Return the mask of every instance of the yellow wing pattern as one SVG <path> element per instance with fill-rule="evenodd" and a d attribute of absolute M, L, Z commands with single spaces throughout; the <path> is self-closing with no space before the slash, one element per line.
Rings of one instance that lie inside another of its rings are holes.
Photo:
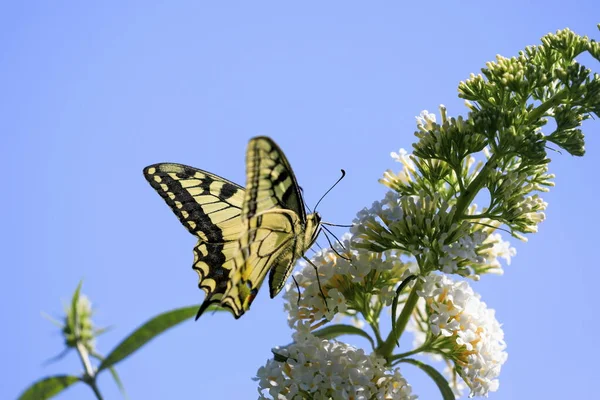
<path fill-rule="evenodd" d="M 233 279 L 231 291 L 242 298 L 242 305 L 246 310 L 249 305 L 270 269 L 269 284 L 271 297 L 276 296 L 282 289 L 295 263 L 315 241 L 320 229 L 320 217 L 316 214 L 312 214 L 307 217 L 300 191 L 293 172 L 285 156 L 278 146 L 269 137 L 257 137 L 249 141 L 246 155 L 247 167 L 247 184 L 242 211 L 242 220 L 247 226 L 240 238 L 241 259 L 242 264 L 237 266 Z"/>
<path fill-rule="evenodd" d="M 144 169 L 144 175 L 150 184 L 163 198 L 188 231 L 198 237 L 198 242 L 194 248 L 194 262 L 193 267 L 199 275 L 199 287 L 205 291 L 206 297 L 199 311 L 198 316 L 211 304 L 218 303 L 228 308 L 237 316 L 240 312 L 239 302 L 222 301 L 235 266 L 233 259 L 238 252 L 238 239 L 244 227 L 241 221 L 241 209 L 244 197 L 244 189 L 240 186 L 216 175 L 191 167 L 179 164 L 163 163 L 149 166 Z"/>
<path fill-rule="evenodd" d="M 268 272 L 271 298 L 280 293 L 295 263 L 315 241 L 320 230 L 320 216 L 315 213 L 307 216 L 299 188 L 292 170 L 284 154 L 269 137 L 257 137 L 250 140 L 246 153 L 247 171 L 247 185 L 246 189 L 214 174 L 180 164 L 165 163 L 152 165 L 144 169 L 144 175 L 153 188 L 161 195 L 186 228 L 199 239 L 194 249 L 195 258 L 193 268 L 199 273 L 199 287 L 205 291 L 206 297 L 197 314 L 197 318 L 214 302 L 229 309 L 237 319 L 248 310 Z"/>

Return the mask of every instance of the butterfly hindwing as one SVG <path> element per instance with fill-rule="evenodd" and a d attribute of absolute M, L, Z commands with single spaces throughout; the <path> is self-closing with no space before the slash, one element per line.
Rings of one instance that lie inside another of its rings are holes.
<path fill-rule="evenodd" d="M 199 285 L 207 294 L 199 314 L 213 303 L 220 303 L 231 310 L 237 318 L 241 315 L 239 301 L 224 301 L 223 295 L 226 291 L 235 265 L 234 258 L 238 253 L 238 240 L 244 227 L 241 220 L 241 210 L 244 198 L 244 189 L 238 185 L 211 173 L 180 164 L 164 163 L 149 166 L 144 169 L 144 175 L 153 188 L 160 194 L 185 227 L 199 239 L 194 249 L 194 262 L 193 267 L 199 275 Z"/>

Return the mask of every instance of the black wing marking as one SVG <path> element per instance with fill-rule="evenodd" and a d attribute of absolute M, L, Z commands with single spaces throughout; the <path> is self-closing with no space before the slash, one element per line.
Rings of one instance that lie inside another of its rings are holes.
<path fill-rule="evenodd" d="M 149 166 L 144 169 L 144 176 L 152 186 L 163 198 L 188 231 L 198 237 L 198 242 L 194 248 L 194 262 L 193 267 L 199 275 L 199 287 L 206 292 L 205 300 L 199 311 L 198 318 L 210 304 L 218 303 L 231 310 L 236 318 L 241 316 L 239 302 L 226 301 L 222 299 L 232 275 L 232 271 L 236 265 L 233 261 L 239 249 L 238 239 L 245 226 L 241 219 L 241 210 L 244 199 L 244 189 L 238 185 L 214 174 L 181 164 L 162 163 Z"/>
<path fill-rule="evenodd" d="M 247 163 L 246 192 L 242 215 L 242 219 L 246 220 L 264 211 L 277 208 L 288 209 L 297 214 L 302 225 L 306 220 L 306 213 L 297 181 L 289 163 L 281 149 L 269 137 L 257 137 L 250 140 L 247 149 L 246 157 Z"/>

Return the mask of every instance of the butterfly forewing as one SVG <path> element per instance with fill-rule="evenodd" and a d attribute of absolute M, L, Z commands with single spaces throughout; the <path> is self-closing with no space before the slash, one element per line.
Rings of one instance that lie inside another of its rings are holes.
<path fill-rule="evenodd" d="M 231 309 L 235 316 L 240 316 L 240 302 L 222 300 L 232 275 L 232 271 L 235 267 L 234 258 L 239 252 L 239 238 L 244 226 L 241 221 L 241 210 L 244 197 L 244 189 L 240 186 L 216 175 L 191 167 L 179 164 L 163 163 L 149 166 L 144 169 L 144 175 L 153 188 L 160 194 L 185 227 L 199 239 L 194 249 L 194 261 L 193 268 L 199 273 L 199 286 L 207 293 L 201 312 L 212 303 L 223 303 L 222 305 Z"/>
<path fill-rule="evenodd" d="M 244 261 L 239 267 L 239 274 L 232 280 L 232 286 L 237 286 L 242 293 L 246 286 L 256 291 L 270 269 L 269 285 L 271 298 L 275 296 L 282 288 L 291 271 L 296 260 L 303 255 L 307 248 L 305 241 L 306 215 L 300 191 L 293 172 L 284 154 L 269 137 L 256 137 L 249 142 L 246 155 L 247 163 L 247 184 L 241 219 L 249 228 L 241 234 L 240 243 Z M 242 302 L 246 307 L 250 305 L 243 298 Z"/>
<path fill-rule="evenodd" d="M 276 209 L 287 209 L 296 213 L 303 224 L 306 219 L 306 214 L 299 188 L 294 174 L 289 163 L 280 148 L 268 137 L 258 137 L 250 140 L 247 149 L 246 157 L 247 163 L 246 194 L 241 218 L 248 219 L 261 212 Z"/>

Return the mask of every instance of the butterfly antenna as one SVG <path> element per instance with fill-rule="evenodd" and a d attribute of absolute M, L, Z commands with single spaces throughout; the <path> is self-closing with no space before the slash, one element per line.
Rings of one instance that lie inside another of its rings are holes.
<path fill-rule="evenodd" d="M 327 240 L 330 246 L 330 247 L 335 254 L 341 258 L 347 260 L 347 261 L 351 261 L 351 259 L 341 254 L 336 250 L 326 232 L 324 232 Z M 346 249 L 340 241 L 330 230 L 325 227 L 323 228 L 332 235 L 337 241 L 344 250 L 346 250 Z"/>
<path fill-rule="evenodd" d="M 300 307 L 300 303 L 301 293 L 299 285 L 295 277 L 295 276 L 292 275 L 292 278 L 296 286 L 298 293 L 298 295 L 297 306 Z"/>
<path fill-rule="evenodd" d="M 304 256 L 303 257 L 315 270 L 315 271 L 320 292 L 327 310 L 328 311 L 330 311 L 327 304 L 326 297 L 322 289 L 321 283 L 320 282 L 320 278 L 318 272 L 318 268 L 311 260 Z"/>
<path fill-rule="evenodd" d="M 348 225 L 336 224 L 325 222 L 321 222 L 321 225 L 324 225 L 338 227 L 345 227 L 349 228 L 355 226 L 353 225 Z"/>
<path fill-rule="evenodd" d="M 319 204 L 328 193 L 345 177 L 346 173 L 344 169 L 341 169 L 341 173 L 342 173 L 341 177 L 327 190 L 319 200 L 315 206 L 314 209 L 315 213 Z"/>

